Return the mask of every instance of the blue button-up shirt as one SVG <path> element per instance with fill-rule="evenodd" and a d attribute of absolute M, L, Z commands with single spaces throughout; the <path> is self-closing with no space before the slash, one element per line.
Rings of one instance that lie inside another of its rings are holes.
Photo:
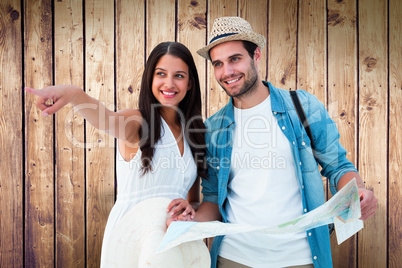
<path fill-rule="evenodd" d="M 346 173 L 352 171 L 357 172 L 356 168 L 346 157 L 346 151 L 339 142 L 340 135 L 334 122 L 321 102 L 314 96 L 303 90 L 297 91 L 311 129 L 315 150 L 313 154 L 309 137 L 299 119 L 290 96 L 289 91 L 276 88 L 264 80 L 263 84 L 269 88 L 272 112 L 277 119 L 279 126 L 290 143 L 296 169 L 296 173 L 303 204 L 303 213 L 313 210 L 325 202 L 325 197 L 322 179 L 318 168 L 318 164 L 322 167 L 321 174 L 328 178 L 331 192 L 335 194 L 338 181 Z M 232 98 L 227 105 L 205 121 L 208 130 L 206 135 L 208 170 L 208 178 L 202 180 L 203 201 L 207 201 L 218 204 L 223 222 L 228 222 L 224 204 L 227 198 L 227 187 L 231 163 L 232 143 L 232 135 L 235 124 Z M 307 236 L 313 258 L 314 267 L 332 267 L 332 262 L 328 226 L 322 226 L 308 231 Z M 217 256 L 223 236 L 219 236 L 214 239 L 211 251 L 212 267 L 216 267 Z"/>

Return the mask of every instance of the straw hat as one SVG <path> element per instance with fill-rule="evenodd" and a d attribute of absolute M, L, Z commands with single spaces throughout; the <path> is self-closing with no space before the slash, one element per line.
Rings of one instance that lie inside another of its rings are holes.
<path fill-rule="evenodd" d="M 211 60 L 209 55 L 209 51 L 215 46 L 224 42 L 231 41 L 235 41 L 240 40 L 249 41 L 255 44 L 262 49 L 265 45 L 266 41 L 265 37 L 260 34 L 253 32 L 251 25 L 245 20 L 239 17 L 223 17 L 215 19 L 210 35 L 209 44 L 205 47 L 197 51 L 198 54 L 207 59 Z"/>
<path fill-rule="evenodd" d="M 137 267 L 141 268 L 146 267 L 163 268 L 167 267 L 182 268 L 186 267 L 197 268 L 209 268 L 211 262 L 208 249 L 202 240 L 192 242 L 188 242 L 160 253 L 156 253 L 160 243 L 166 231 L 166 221 L 170 216 L 166 211 L 167 207 L 171 200 L 167 198 L 160 197 L 147 199 L 134 206 L 118 222 L 111 234 L 110 239 L 104 247 L 102 258 L 102 267 Z"/>

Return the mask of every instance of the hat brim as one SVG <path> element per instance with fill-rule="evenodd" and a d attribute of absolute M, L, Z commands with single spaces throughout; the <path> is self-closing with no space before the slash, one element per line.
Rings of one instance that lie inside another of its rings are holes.
<path fill-rule="evenodd" d="M 121 218 L 113 230 L 107 243 L 103 252 L 102 259 L 102 264 L 106 267 L 179 267 L 209 268 L 211 262 L 208 249 L 202 240 L 186 243 L 157 254 L 157 249 L 165 234 L 166 230 L 166 221 L 170 216 L 166 213 L 166 209 L 171 200 L 167 198 L 158 197 L 145 200 L 136 205 L 127 212 L 125 216 Z"/>
<path fill-rule="evenodd" d="M 228 36 L 221 38 L 198 50 L 197 53 L 201 56 L 211 61 L 211 59 L 209 55 L 209 51 L 214 47 L 225 42 L 232 41 L 247 41 L 251 42 L 255 44 L 261 49 L 265 46 L 266 42 L 266 41 L 265 37 L 260 34 L 256 33 L 252 32 L 254 33 L 244 33 L 236 34 Z"/>

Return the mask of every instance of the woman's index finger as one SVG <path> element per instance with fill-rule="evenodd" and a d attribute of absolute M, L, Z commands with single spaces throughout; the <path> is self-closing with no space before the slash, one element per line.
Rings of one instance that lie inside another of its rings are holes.
<path fill-rule="evenodd" d="M 41 97 L 45 96 L 45 93 L 43 91 L 34 89 L 33 88 L 25 87 L 25 91 L 27 91 L 29 93 L 33 94 L 37 96 L 41 96 Z"/>

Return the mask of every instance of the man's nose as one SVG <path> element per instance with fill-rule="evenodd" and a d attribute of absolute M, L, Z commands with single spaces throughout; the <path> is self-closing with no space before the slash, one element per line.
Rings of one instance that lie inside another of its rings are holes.
<path fill-rule="evenodd" d="M 232 65 L 230 64 L 225 64 L 223 67 L 223 72 L 224 70 L 223 76 L 225 77 L 229 77 L 233 75 L 234 71 L 234 69 Z"/>

